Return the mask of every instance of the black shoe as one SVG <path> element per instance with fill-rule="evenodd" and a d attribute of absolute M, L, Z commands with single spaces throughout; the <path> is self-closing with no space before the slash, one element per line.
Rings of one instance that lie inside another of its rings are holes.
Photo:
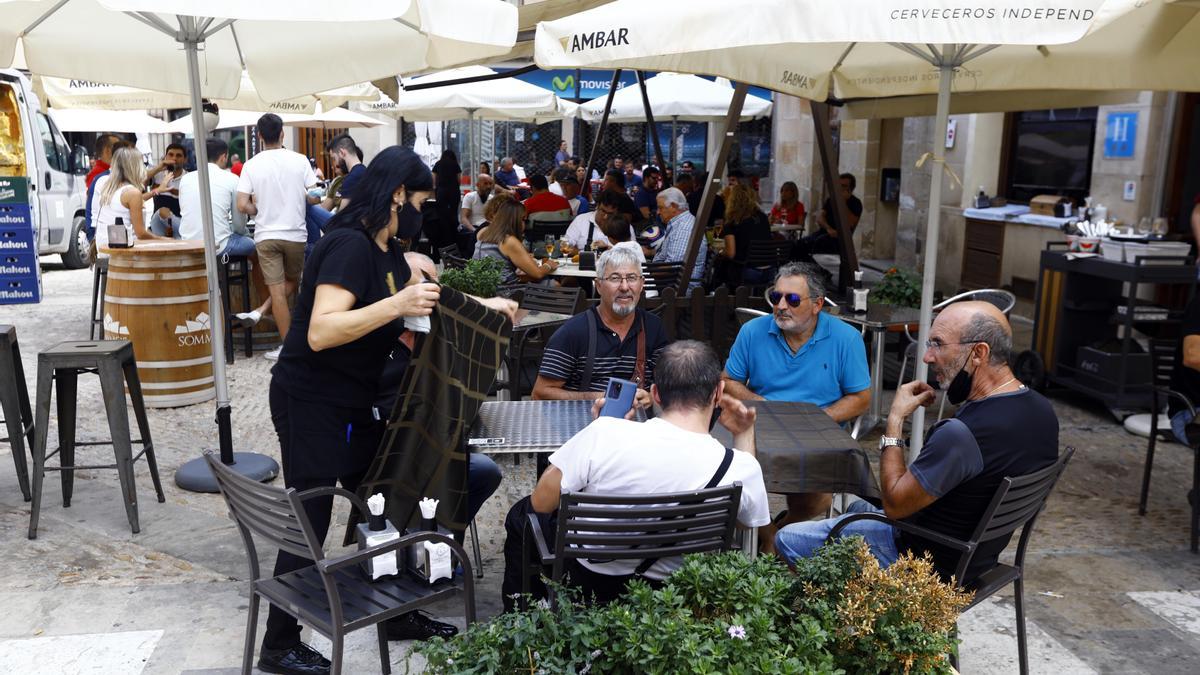
<path fill-rule="evenodd" d="M 458 634 L 458 629 L 453 625 L 435 620 L 419 611 L 413 611 L 390 620 L 385 623 L 388 641 L 409 640 L 426 640 L 433 637 L 440 637 L 448 639 Z"/>
<path fill-rule="evenodd" d="M 286 675 L 326 675 L 330 673 L 331 662 L 307 644 L 301 643 L 289 649 L 275 649 L 261 648 L 258 667 L 261 671 Z"/>

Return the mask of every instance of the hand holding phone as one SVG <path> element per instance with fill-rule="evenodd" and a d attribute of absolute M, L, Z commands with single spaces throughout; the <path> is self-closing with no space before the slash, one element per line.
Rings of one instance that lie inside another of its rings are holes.
<path fill-rule="evenodd" d="M 637 393 L 637 385 L 630 381 L 617 378 L 610 378 L 605 392 L 605 402 L 599 413 L 602 416 L 624 419 L 631 410 Z"/>

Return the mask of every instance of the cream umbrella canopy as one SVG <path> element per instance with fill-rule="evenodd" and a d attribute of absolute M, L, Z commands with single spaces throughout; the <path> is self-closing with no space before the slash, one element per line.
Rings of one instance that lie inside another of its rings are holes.
<path fill-rule="evenodd" d="M 119 110 L 60 109 L 50 108 L 49 113 L 59 130 L 65 132 L 100 132 L 107 131 L 127 133 L 168 133 L 167 124 L 160 119 L 149 115 L 143 110 Z"/>
<path fill-rule="evenodd" d="M 842 0 L 834 6 L 817 0 L 746 0 L 737 4 L 734 17 L 728 3 L 711 0 L 650 4 L 622 0 L 538 26 L 534 57 L 540 67 L 664 69 L 717 75 L 818 101 L 832 94 L 842 99 L 937 94 L 934 138 L 944 137 L 952 92 L 1058 89 L 1200 89 L 1200 69 L 1195 68 L 1200 32 L 1196 3 L 1165 0 L 1061 0 L 1052 6 L 1036 0 L 979 0 L 967 6 L 948 0 L 914 0 L 900 4 L 861 0 Z M 917 379 L 926 378 L 927 368 L 922 359 L 931 316 L 940 210 L 931 207 L 926 232 Z M 913 450 L 920 449 L 923 433 L 923 408 L 914 417 Z M 932 181 L 930 202 L 940 204 L 942 180 Z M 936 163 L 943 160 L 936 151 L 929 153 Z"/>
<path fill-rule="evenodd" d="M 689 74 L 664 72 L 646 79 L 645 84 L 651 110 L 655 118 L 672 119 L 681 121 L 712 122 L 724 120 L 733 97 L 733 87 Z M 645 113 L 639 87 L 624 87 L 614 95 L 609 115 L 610 122 L 643 122 Z M 742 106 L 739 119 L 745 121 L 768 116 L 772 108 L 771 101 L 755 96 L 747 95 Z M 604 113 L 606 100 L 598 98 L 579 106 L 581 119 L 591 122 L 599 121 Z"/>
<path fill-rule="evenodd" d="M 189 95 L 196 140 L 206 138 L 201 111 L 203 98 L 228 99 L 236 97 L 244 69 L 264 100 L 275 101 L 401 73 L 443 67 L 507 52 L 516 41 L 516 8 L 500 0 L 363 0 L 339 4 L 307 0 L 0 0 L 0 67 L 11 65 L 19 42 L 25 63 L 35 74 L 86 79 Z M 199 171 L 200 201 L 204 235 L 221 461 L 261 480 L 278 472 L 274 462 L 258 454 L 233 452 L 228 385 L 225 375 L 223 315 L 219 299 L 208 171 Z M 176 482 L 196 490 L 216 491 L 215 481 L 200 457 L 177 472 Z M 195 143 L 197 165 L 208 165 L 206 143 Z M 339 58 L 326 57 L 335 48 Z"/>

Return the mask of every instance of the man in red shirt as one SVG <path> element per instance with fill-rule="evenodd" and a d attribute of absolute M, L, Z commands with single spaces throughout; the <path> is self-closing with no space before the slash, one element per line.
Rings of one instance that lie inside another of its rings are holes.
<path fill-rule="evenodd" d="M 97 139 L 94 146 L 95 157 L 92 168 L 87 175 L 85 181 L 85 187 L 90 188 L 94 180 L 101 174 L 109 170 L 112 153 L 113 145 L 123 139 L 114 134 L 105 133 L 100 135 Z"/>
<path fill-rule="evenodd" d="M 231 173 L 240 177 L 243 164 L 238 154 L 232 154 L 231 157 Z"/>
<path fill-rule="evenodd" d="M 550 192 L 547 178 L 539 173 L 530 177 L 528 181 L 533 194 L 523 202 L 528 217 L 536 213 L 543 212 L 558 212 L 565 211 L 564 220 L 569 220 L 571 216 L 571 207 L 569 202 L 563 197 Z"/>

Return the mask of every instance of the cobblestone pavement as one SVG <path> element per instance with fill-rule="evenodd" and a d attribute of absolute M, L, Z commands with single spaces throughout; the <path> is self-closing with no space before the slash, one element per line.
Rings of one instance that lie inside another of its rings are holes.
<path fill-rule="evenodd" d="M 60 483 L 52 473 L 46 482 L 38 540 L 27 540 L 28 505 L 21 500 L 11 460 L 0 456 L 0 608 L 0 671 L 19 673 L 237 673 L 245 627 L 247 567 L 243 548 L 218 496 L 184 492 L 172 483 L 176 467 L 217 445 L 212 403 L 148 412 L 167 501 L 156 503 L 144 462 L 136 467 L 142 533 L 130 534 L 114 471 L 79 471 L 71 508 L 62 508 Z M 1200 557 L 1187 552 L 1187 493 L 1191 472 L 1191 454 L 1179 445 L 1160 445 L 1148 516 L 1135 513 L 1146 441 L 1126 433 L 1108 412 L 1081 398 L 1055 396 L 1064 441 L 1078 450 L 1033 536 L 1028 561 L 1027 610 L 1033 671 L 1063 673 L 1113 672 L 1200 673 Z M 35 306 L 0 306 L 0 323 L 16 324 L 32 396 L 37 352 L 61 341 L 86 337 L 91 273 L 46 266 L 44 302 Z M 1010 594 L 968 611 L 961 623 L 963 673 L 1016 672 L 1015 626 Z M 265 397 L 270 364 L 261 357 L 239 357 L 229 369 L 235 449 L 279 456 Z M 478 517 L 485 576 L 478 590 L 480 615 L 486 618 L 498 612 L 503 517 L 508 507 L 532 487 L 533 461 L 501 458 L 504 482 Z M 97 381 L 85 376 L 79 381 L 79 438 L 101 438 L 107 435 Z M 379 672 L 374 637 L 365 633 L 349 640 L 347 672 Z M 77 451 L 83 463 L 111 462 L 111 450 L 98 446 Z M 447 601 L 434 612 L 462 623 L 462 605 Z M 404 668 L 406 646 L 392 645 L 393 662 Z M 1017 334 L 1028 342 L 1028 324 Z M 877 436 L 868 436 L 863 445 L 874 446 Z M 268 565 L 273 551 L 261 555 Z"/>

